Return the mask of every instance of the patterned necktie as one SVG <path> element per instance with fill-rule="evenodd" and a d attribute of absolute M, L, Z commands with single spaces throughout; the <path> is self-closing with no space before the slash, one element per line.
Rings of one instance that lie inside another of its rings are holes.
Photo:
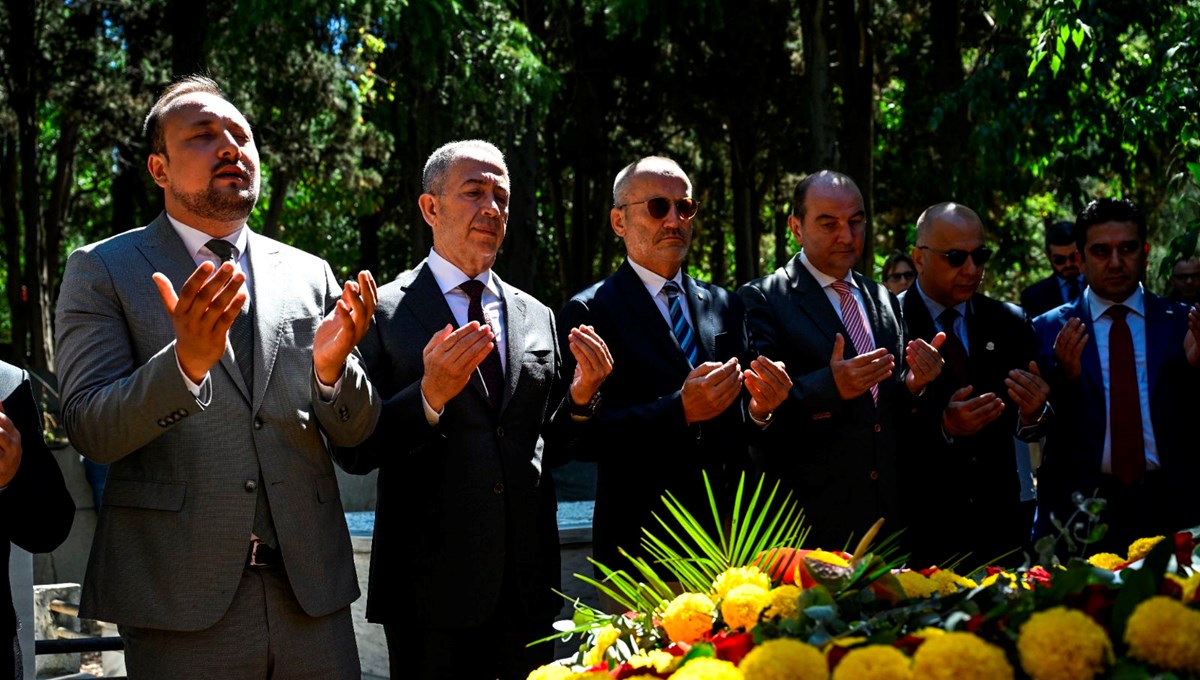
<path fill-rule="evenodd" d="M 1132 337 L 1126 318 L 1131 309 L 1123 305 L 1114 305 L 1105 312 L 1111 319 L 1108 342 L 1109 348 L 1109 368 L 1111 471 L 1123 484 L 1131 485 L 1142 477 L 1146 467 L 1141 408 Z"/>
<path fill-rule="evenodd" d="M 939 351 L 953 372 L 958 387 L 963 387 L 970 384 L 969 369 L 969 355 L 965 346 L 955 330 L 955 322 L 960 316 L 959 312 L 953 308 L 947 308 L 940 314 L 938 319 L 946 336 L 946 338 Z"/>
<path fill-rule="evenodd" d="M 504 386 L 504 372 L 499 353 L 499 343 L 495 342 L 493 349 L 478 367 L 488 393 L 488 397 L 493 407 L 498 409 Z M 488 320 L 484 313 L 482 303 L 482 294 L 485 287 L 481 281 L 471 279 L 460 284 L 459 288 L 469 296 L 468 321 L 478 321 L 481 325 L 490 325 Z M 498 330 L 493 326 L 493 331 Z"/>
<path fill-rule="evenodd" d="M 837 280 L 829 285 L 838 293 L 841 306 L 843 324 L 848 333 L 855 355 L 863 354 L 875 350 L 870 329 L 860 310 L 856 299 L 849 284 L 844 280 Z M 870 389 L 873 401 L 877 404 L 878 400 L 878 384 L 874 384 Z"/>
<path fill-rule="evenodd" d="M 672 331 L 691 366 L 696 367 L 698 359 L 698 350 L 693 330 L 683 312 L 683 301 L 680 288 L 675 282 L 669 280 L 663 286 L 661 290 L 667 297 Z"/>
<path fill-rule="evenodd" d="M 1078 277 L 1074 276 L 1067 279 L 1067 303 L 1072 302 L 1076 300 L 1081 292 Z"/>

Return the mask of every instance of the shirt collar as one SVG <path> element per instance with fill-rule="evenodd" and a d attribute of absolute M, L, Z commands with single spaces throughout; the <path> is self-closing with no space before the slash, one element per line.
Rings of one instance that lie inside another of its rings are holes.
<path fill-rule="evenodd" d="M 652 297 L 657 296 L 668 279 L 640 265 L 631 259 L 627 258 L 627 260 L 634 271 L 650 293 Z M 682 292 L 683 286 L 682 268 L 670 280 L 674 281 L 679 287 Z"/>
<path fill-rule="evenodd" d="M 913 286 L 918 292 L 932 318 L 937 322 L 947 307 L 928 296 L 921 288 L 918 280 Z M 969 300 L 958 304 L 953 307 L 963 319 L 966 317 L 969 305 Z"/>
<path fill-rule="evenodd" d="M 434 277 L 443 295 L 457 288 L 464 282 L 472 278 L 468 276 L 455 265 L 444 258 L 435 250 L 431 248 L 427 261 L 427 265 Z M 489 268 L 474 278 L 484 283 L 485 289 L 498 298 L 500 297 L 492 272 Z"/>
<path fill-rule="evenodd" d="M 822 288 L 827 288 L 838 279 L 827 274 L 818 269 L 807 257 L 806 252 L 802 250 L 800 256 L 801 263 L 817 281 Z M 858 284 L 854 278 L 852 271 L 847 271 L 846 275 L 840 280 L 846 281 L 852 288 L 858 288 Z"/>
<path fill-rule="evenodd" d="M 215 238 L 210 235 L 185 224 L 168 214 L 167 217 L 172 226 L 183 242 L 190 256 L 195 260 L 202 249 L 206 247 L 207 242 Z M 244 223 L 235 232 L 223 238 L 235 246 L 239 259 L 246 251 L 249 231 Z"/>
<path fill-rule="evenodd" d="M 1088 287 L 1085 294 L 1088 302 L 1093 322 L 1100 318 L 1110 307 L 1116 304 L 1123 304 L 1140 316 L 1145 317 L 1144 304 L 1144 292 L 1140 282 L 1137 287 L 1125 300 L 1120 302 L 1107 300 L 1096 294 L 1092 288 Z"/>

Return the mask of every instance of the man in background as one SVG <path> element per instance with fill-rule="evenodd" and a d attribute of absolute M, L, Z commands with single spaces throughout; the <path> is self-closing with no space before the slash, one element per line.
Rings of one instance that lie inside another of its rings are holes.
<path fill-rule="evenodd" d="M 1200 302 L 1200 256 L 1194 256 L 1178 259 L 1173 266 L 1169 299 L 1189 305 L 1195 305 Z"/>
<path fill-rule="evenodd" d="M 1021 294 L 1021 305 L 1030 319 L 1034 318 L 1045 312 L 1077 299 L 1085 285 L 1079 266 L 1080 256 L 1073 233 L 1074 223 L 1066 221 L 1060 221 L 1047 226 L 1044 252 L 1053 270 L 1050 276 L 1027 287 Z"/>

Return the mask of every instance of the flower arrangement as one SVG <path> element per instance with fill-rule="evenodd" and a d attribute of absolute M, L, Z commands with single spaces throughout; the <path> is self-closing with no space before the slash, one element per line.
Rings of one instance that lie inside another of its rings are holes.
<path fill-rule="evenodd" d="M 633 573 L 596 564 L 603 580 L 578 575 L 628 611 L 616 617 L 575 602 L 575 619 L 562 627 L 565 636 L 581 636 L 578 654 L 533 672 L 528 680 L 655 678 L 678 680 L 846 680 L 864 678 L 915 680 L 974 678 L 1055 680 L 1200 677 L 1200 561 L 1193 531 L 1138 540 L 1125 555 L 1104 554 L 1006 571 L 989 566 L 961 574 L 952 569 L 905 570 L 894 536 L 878 540 L 880 522 L 849 552 L 800 549 L 806 535 L 801 514 L 789 497 L 778 499 L 778 486 L 766 493 L 763 480 L 749 493 L 743 480 L 737 490 L 730 523 L 711 536 L 669 493 L 664 500 L 670 522 L 658 517 L 667 541 L 646 530 L 643 544 L 650 559 L 662 565 L 679 581 L 672 589 L 643 558 L 631 558 Z M 714 519 L 720 516 L 710 487 L 710 508 Z"/>

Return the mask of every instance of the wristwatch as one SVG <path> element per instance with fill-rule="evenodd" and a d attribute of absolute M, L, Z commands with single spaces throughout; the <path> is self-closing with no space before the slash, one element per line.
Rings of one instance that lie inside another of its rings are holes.
<path fill-rule="evenodd" d="M 568 392 L 567 396 L 568 412 L 571 416 L 586 418 L 590 418 L 594 416 L 602 400 L 602 391 L 598 389 L 587 403 L 582 405 L 576 405 Z"/>

